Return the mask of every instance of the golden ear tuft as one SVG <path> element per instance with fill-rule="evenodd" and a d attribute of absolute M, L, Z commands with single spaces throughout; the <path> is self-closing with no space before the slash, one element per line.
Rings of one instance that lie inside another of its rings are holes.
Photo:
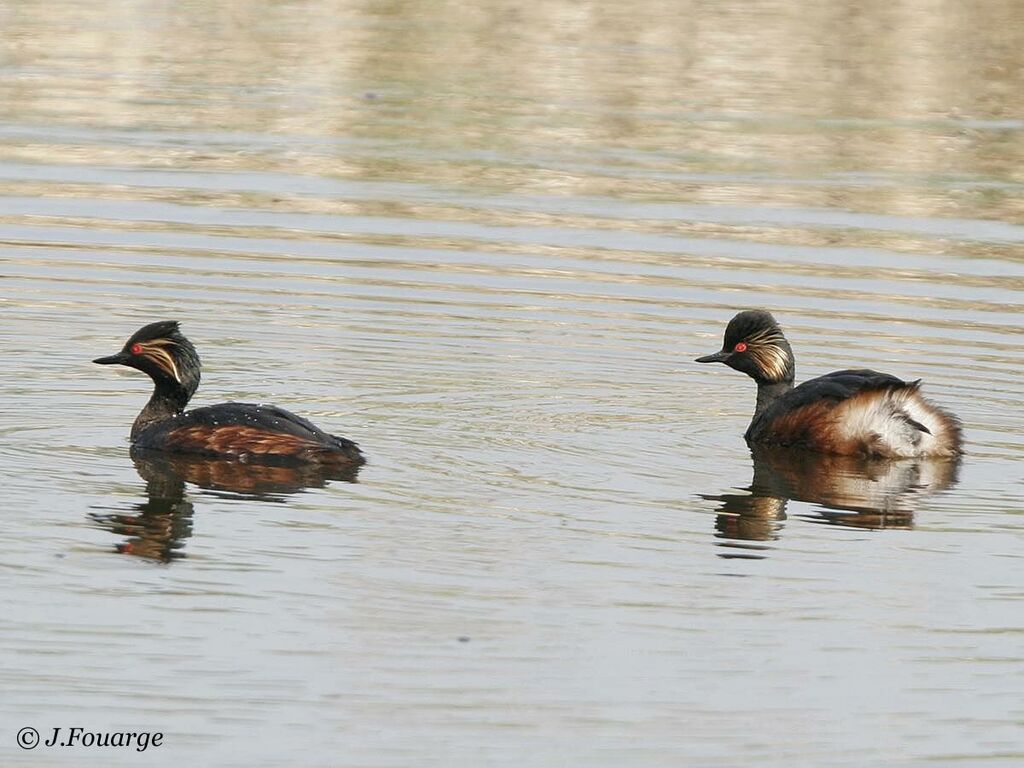
<path fill-rule="evenodd" d="M 784 380 L 790 364 L 789 356 L 784 348 L 774 343 L 750 343 L 748 347 L 748 352 L 754 359 L 758 366 L 768 379 L 775 382 Z"/>
<path fill-rule="evenodd" d="M 159 368 L 172 377 L 180 384 L 182 381 L 176 362 L 172 353 L 168 351 L 167 346 L 176 346 L 175 342 L 169 339 L 156 339 L 142 345 L 142 353 L 151 359 Z"/>

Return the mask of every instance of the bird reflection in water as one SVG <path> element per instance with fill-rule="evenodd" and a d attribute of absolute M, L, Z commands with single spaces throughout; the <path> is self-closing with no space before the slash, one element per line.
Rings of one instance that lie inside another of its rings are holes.
<path fill-rule="evenodd" d="M 307 489 L 324 487 L 332 480 L 356 482 L 359 467 L 342 467 L 308 463 L 270 465 L 245 463 L 185 454 L 174 454 L 133 448 L 131 454 L 136 469 L 146 485 L 146 500 L 134 505 L 131 512 L 93 513 L 89 515 L 95 524 L 125 539 L 114 546 L 117 552 L 165 563 L 184 557 L 184 543 L 192 534 L 193 503 L 186 494 L 186 485 L 190 484 L 215 493 L 264 501 L 281 501 L 287 496 Z"/>
<path fill-rule="evenodd" d="M 756 446 L 752 448 L 753 478 L 747 492 L 701 496 L 705 499 L 720 502 L 715 526 L 721 546 L 731 549 L 722 557 L 761 558 L 770 545 L 754 543 L 778 539 L 786 517 L 788 500 L 812 503 L 822 508 L 799 517 L 817 523 L 862 529 L 913 528 L 914 508 L 923 498 L 956 484 L 959 459 L 889 459 L 831 455 L 793 449 Z"/>

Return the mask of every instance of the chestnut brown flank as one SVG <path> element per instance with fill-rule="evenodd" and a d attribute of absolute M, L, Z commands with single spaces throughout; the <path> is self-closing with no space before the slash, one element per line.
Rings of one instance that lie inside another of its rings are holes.
<path fill-rule="evenodd" d="M 892 392 L 888 389 L 876 389 L 858 393 L 843 401 L 822 400 L 799 407 L 772 420 L 769 430 L 770 439 L 765 442 L 770 444 L 800 446 L 832 454 L 852 456 L 873 454 L 892 457 L 897 455 L 890 452 L 876 436 L 868 434 L 843 433 L 841 426 L 855 409 L 868 407 L 868 400 L 885 400 Z M 916 392 L 916 386 L 910 389 Z"/>
<path fill-rule="evenodd" d="M 771 444 L 794 446 L 802 446 L 824 452 L 843 454 L 860 452 L 858 447 L 848 440 L 841 440 L 834 426 L 834 418 L 835 403 L 831 401 L 818 401 L 795 409 L 779 416 L 772 421 L 769 430 Z"/>
<path fill-rule="evenodd" d="M 236 456 L 246 454 L 273 456 L 304 456 L 312 453 L 325 454 L 325 448 L 317 443 L 288 433 L 274 432 L 241 425 L 210 426 L 206 425 L 196 425 L 172 430 L 166 434 L 165 449 L 189 452 L 204 452 Z"/>

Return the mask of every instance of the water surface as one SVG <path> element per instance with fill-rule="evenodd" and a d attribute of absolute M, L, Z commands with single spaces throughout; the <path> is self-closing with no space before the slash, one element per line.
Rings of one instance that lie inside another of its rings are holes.
<path fill-rule="evenodd" d="M 325 1 L 302 3 L 24 3 L 2 10 L 6 38 L 0 53 L 0 326 L 4 351 L 0 456 L 6 474 L 0 686 L 0 762 L 10 766 L 138 764 L 137 753 L 74 748 L 18 751 L 13 738 L 20 727 L 163 730 L 166 742 L 143 757 L 152 765 L 816 765 L 1017 765 L 1024 756 L 1019 678 L 1024 597 L 1021 586 L 1024 304 L 1024 126 L 1019 113 L 1022 31 L 1012 2 L 937 9 L 931 5 L 658 4 L 369 4 Z M 969 452 L 960 465 L 874 464 L 753 456 L 742 441 L 755 393 L 745 376 L 691 362 L 719 347 L 726 320 L 740 307 L 771 307 L 796 349 L 798 378 L 864 365 L 925 381 L 927 394 L 963 417 Z M 154 319 L 178 319 L 205 361 L 197 404 L 232 399 L 278 403 L 362 444 L 371 461 L 354 479 L 131 459 L 126 435 L 150 388 L 142 375 L 91 365 Z"/>

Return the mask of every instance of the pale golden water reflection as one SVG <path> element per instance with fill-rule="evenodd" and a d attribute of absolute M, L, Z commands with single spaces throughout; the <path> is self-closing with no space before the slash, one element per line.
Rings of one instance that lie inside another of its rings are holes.
<path fill-rule="evenodd" d="M 774 540 L 780 536 L 788 502 L 794 500 L 813 504 L 814 512 L 806 516 L 809 520 L 859 529 L 912 528 L 915 509 L 925 498 L 955 485 L 960 460 L 909 459 L 893 461 L 854 456 L 830 456 L 799 450 L 756 446 L 752 448 L 753 478 L 743 492 L 702 496 L 720 504 L 715 526 L 727 546 L 747 549 L 751 547 L 736 542 Z M 759 557 L 763 555 L 725 551 L 723 557 Z M 756 553 L 764 548 L 753 546 Z"/>
<path fill-rule="evenodd" d="M 257 465 L 234 461 L 215 460 L 204 457 L 132 449 L 131 456 L 136 469 L 145 484 L 146 501 L 133 504 L 130 513 L 122 511 L 90 511 L 88 517 L 94 523 L 119 537 L 114 547 L 117 552 L 167 563 L 186 556 L 185 541 L 191 536 L 194 505 L 188 496 L 187 488 L 194 487 L 230 497 L 268 502 L 283 502 L 291 495 L 312 488 L 324 488 L 332 481 L 356 482 L 359 468 L 343 468 L 304 463 L 277 466 Z"/>
<path fill-rule="evenodd" d="M 71 749 L 14 753 L 18 728 L 82 725 L 166 731 L 165 747 L 142 756 L 153 765 L 752 765 L 1018 765 L 1024 757 L 1019 676 L 1024 598 L 1021 588 L 1024 308 L 1024 26 L 1016 3 L 653 3 L 55 2 L 0 3 L 0 404 L 0 460 L 7 476 L 0 613 L 0 764 L 131 765 L 136 756 Z M 960 465 L 752 455 L 741 439 L 754 403 L 749 381 L 713 375 L 689 361 L 714 345 L 737 308 L 770 307 L 794 344 L 799 378 L 865 365 L 924 382 L 928 395 L 964 418 L 968 453 Z M 142 323 L 177 318 L 204 358 L 197 405 L 233 400 L 275 402 L 361 444 L 370 461 L 354 480 L 129 454 L 127 432 L 149 389 L 139 376 L 100 376 L 90 362 Z"/>

